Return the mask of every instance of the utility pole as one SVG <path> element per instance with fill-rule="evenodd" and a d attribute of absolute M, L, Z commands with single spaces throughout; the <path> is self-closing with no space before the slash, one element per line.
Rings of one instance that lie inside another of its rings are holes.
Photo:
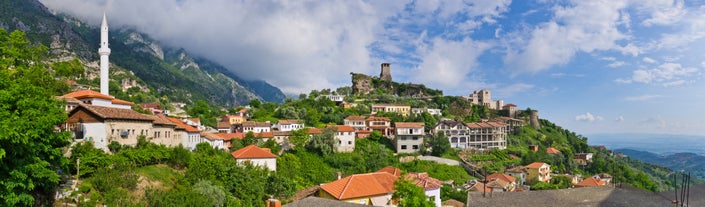
<path fill-rule="evenodd" d="M 77 165 L 76 163 L 77 167 L 76 165 L 77 170 L 76 179 L 76 183 L 73 184 L 76 185 L 77 185 L 79 181 L 80 171 L 80 158 L 77 158 Z"/>

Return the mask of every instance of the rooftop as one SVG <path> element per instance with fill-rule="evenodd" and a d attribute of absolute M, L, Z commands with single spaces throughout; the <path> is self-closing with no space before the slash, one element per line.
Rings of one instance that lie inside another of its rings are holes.
<path fill-rule="evenodd" d="M 261 148 L 254 145 L 250 145 L 248 146 L 233 152 L 230 154 L 236 159 L 244 159 L 263 158 L 276 158 L 277 156 L 271 153 L 270 149 L 268 148 Z"/>
<path fill-rule="evenodd" d="M 534 162 L 526 166 L 526 168 L 530 168 L 537 169 L 541 168 L 542 166 L 546 164 L 547 163 L 539 162 Z"/>
<path fill-rule="evenodd" d="M 69 116 L 78 110 L 84 108 L 99 117 L 106 119 L 131 120 L 148 121 L 153 122 L 154 118 L 150 116 L 142 114 L 130 109 L 113 108 L 111 107 L 97 106 L 80 104 L 77 108 L 73 109 Z"/>
<path fill-rule="evenodd" d="M 670 199 L 660 196 L 655 196 L 656 194 L 631 187 L 627 186 L 622 188 L 617 188 L 606 186 L 587 188 L 564 189 L 552 190 L 531 191 L 516 193 L 495 193 L 491 196 L 487 196 L 483 197 L 482 192 L 472 192 L 468 194 L 468 198 L 471 202 L 470 206 L 500 206 L 504 207 L 523 206 L 544 206 L 549 207 L 576 206 L 585 207 L 622 206 L 628 207 L 631 206 L 660 206 L 672 206 Z M 669 195 L 673 196 L 673 191 Z"/>
<path fill-rule="evenodd" d="M 321 189 L 328 193 L 339 200 L 369 196 L 388 194 L 394 192 L 394 181 L 398 178 L 395 176 L 385 172 L 373 172 L 375 173 L 357 174 L 351 175 L 341 179 L 322 185 Z"/>
<path fill-rule="evenodd" d="M 422 122 L 396 122 L 395 125 L 396 128 L 424 128 L 424 123 Z"/>

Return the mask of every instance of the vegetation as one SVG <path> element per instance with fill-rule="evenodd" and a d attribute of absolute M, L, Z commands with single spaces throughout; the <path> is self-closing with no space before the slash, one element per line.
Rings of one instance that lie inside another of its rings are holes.
<path fill-rule="evenodd" d="M 424 192 L 424 189 L 414 184 L 407 180 L 403 179 L 397 179 L 394 184 L 394 189 L 395 191 L 392 196 L 393 199 L 400 199 L 398 206 L 401 207 L 432 207 L 436 205 L 431 198 L 426 196 Z"/>

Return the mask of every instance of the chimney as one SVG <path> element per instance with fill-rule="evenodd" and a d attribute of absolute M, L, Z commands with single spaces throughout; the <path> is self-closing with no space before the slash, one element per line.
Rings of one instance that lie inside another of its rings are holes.
<path fill-rule="evenodd" d="M 268 207 L 280 207 L 282 206 L 281 201 L 278 200 L 273 198 L 272 198 L 265 200 L 265 206 Z"/>
<path fill-rule="evenodd" d="M 342 175 L 342 174 L 339 170 L 337 173 L 337 180 L 340 180 Z"/>

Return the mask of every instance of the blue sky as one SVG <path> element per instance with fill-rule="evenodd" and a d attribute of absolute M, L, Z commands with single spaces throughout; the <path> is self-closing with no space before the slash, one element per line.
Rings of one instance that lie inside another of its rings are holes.
<path fill-rule="evenodd" d="M 267 80 L 289 94 L 296 94 L 314 89 L 334 88 L 350 84 L 349 71 L 378 75 L 380 62 L 391 62 L 393 77 L 395 81 L 420 83 L 443 90 L 446 95 L 466 95 L 477 89 L 491 89 L 494 97 L 524 108 L 529 107 L 539 110 L 541 116 L 579 133 L 656 133 L 705 135 L 705 84 L 703 80 L 705 63 L 705 2 L 664 0 L 558 1 L 551 0 L 535 1 L 363 1 L 351 0 L 329 1 L 241 1 L 219 0 L 206 1 L 174 0 L 157 0 L 144 2 L 140 0 L 102 1 L 80 0 L 42 0 L 51 10 L 69 13 L 97 26 L 103 11 L 107 12 L 112 28 L 127 26 L 136 28 L 167 45 L 183 47 L 197 55 L 208 57 L 219 62 L 244 77 Z"/>

